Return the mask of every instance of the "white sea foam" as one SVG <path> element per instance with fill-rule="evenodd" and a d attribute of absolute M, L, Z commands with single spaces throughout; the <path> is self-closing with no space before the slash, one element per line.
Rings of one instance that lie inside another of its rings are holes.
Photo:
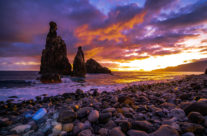
<path fill-rule="evenodd" d="M 8 97 L 13 96 L 17 96 L 18 98 L 14 100 L 22 100 L 33 99 L 37 96 L 44 95 L 42 94 L 46 94 L 49 96 L 62 95 L 60 94 L 74 92 L 78 89 L 80 89 L 84 91 L 88 91 L 92 89 L 97 89 L 101 92 L 102 91 L 114 91 L 118 89 L 120 90 L 124 87 L 132 85 L 145 84 L 150 84 L 156 82 L 163 82 L 177 78 L 182 77 L 181 75 L 196 74 L 201 74 L 199 73 L 170 73 L 161 74 L 145 73 L 116 73 L 113 75 L 107 75 L 103 74 L 95 75 L 87 75 L 85 79 L 80 78 L 68 77 L 66 76 L 62 78 L 62 83 L 54 84 L 43 84 L 38 80 L 24 80 L 29 83 L 30 81 L 31 85 L 20 87 L 4 87 L 0 88 L 0 101 L 4 101 L 8 99 Z"/>

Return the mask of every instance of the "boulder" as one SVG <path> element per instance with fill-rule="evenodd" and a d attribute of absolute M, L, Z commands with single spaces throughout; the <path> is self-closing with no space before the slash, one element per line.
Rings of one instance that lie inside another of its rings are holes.
<path fill-rule="evenodd" d="M 189 121 L 193 123 L 200 124 L 204 123 L 205 119 L 199 112 L 190 112 L 188 116 Z"/>
<path fill-rule="evenodd" d="M 205 129 L 204 127 L 198 124 L 191 123 L 187 122 L 180 122 L 179 124 L 182 132 L 184 133 L 187 132 L 191 132 L 195 134 L 202 135 L 204 133 Z"/>
<path fill-rule="evenodd" d="M 111 112 L 107 112 L 105 113 L 101 113 L 99 117 L 99 122 L 102 123 L 107 123 L 112 116 L 112 113 Z"/>
<path fill-rule="evenodd" d="M 93 136 L 93 135 L 90 129 L 87 129 L 82 131 L 77 135 L 80 136 Z"/>
<path fill-rule="evenodd" d="M 88 119 L 90 122 L 94 122 L 98 121 L 99 117 L 99 111 L 95 110 L 91 111 L 91 112 L 88 117 Z"/>
<path fill-rule="evenodd" d="M 124 136 L 126 135 L 122 132 L 120 127 L 116 127 L 114 128 L 109 132 L 109 136 Z"/>
<path fill-rule="evenodd" d="M 148 134 L 146 132 L 137 130 L 131 130 L 133 129 L 130 130 L 126 133 L 130 136 L 148 136 Z"/>
<path fill-rule="evenodd" d="M 82 50 L 82 47 L 78 47 L 78 50 L 73 63 L 73 76 L 81 77 L 85 77 L 86 73 L 86 68 L 85 63 L 84 54 Z"/>
<path fill-rule="evenodd" d="M 92 59 L 87 60 L 86 65 L 87 74 L 88 73 L 103 73 L 110 74 L 111 72 L 108 68 L 101 66 L 98 62 L 91 58 Z"/>
<path fill-rule="evenodd" d="M 74 121 L 77 117 L 77 114 L 75 112 L 66 110 L 62 110 L 64 111 L 60 111 L 58 119 L 58 122 L 65 123 L 70 123 Z"/>
<path fill-rule="evenodd" d="M 72 131 L 74 126 L 73 123 L 66 123 L 68 124 L 64 124 L 63 127 L 63 131 L 69 132 Z"/>
<path fill-rule="evenodd" d="M 40 81 L 43 83 L 61 83 L 61 78 L 59 74 L 49 73 L 44 73 L 46 74 L 42 74 L 40 78 Z"/>
<path fill-rule="evenodd" d="M 161 127 L 160 125 L 160 128 L 154 132 L 149 135 L 151 136 L 179 136 L 179 134 L 176 129 L 169 127 L 171 126 L 166 125 L 162 125 Z"/>
<path fill-rule="evenodd" d="M 54 22 L 50 22 L 50 28 L 49 32 L 47 36 L 45 48 L 42 52 L 41 63 L 40 70 L 40 74 L 51 73 L 55 73 L 63 75 L 70 75 L 71 73 L 71 65 L 67 57 L 67 51 L 65 42 L 64 42 L 60 36 L 57 36 L 57 31 L 56 33 L 57 28 L 57 24 Z"/>
<path fill-rule="evenodd" d="M 153 126 L 150 122 L 146 121 L 136 121 L 132 122 L 132 129 L 145 131 L 146 132 L 151 132 L 153 127 Z"/>
<path fill-rule="evenodd" d="M 197 102 L 195 102 L 184 108 L 185 113 L 188 114 L 191 112 L 198 112 L 202 114 L 203 115 L 207 115 L 207 99 L 202 99 L 198 100 Z"/>
<path fill-rule="evenodd" d="M 11 129 L 11 131 L 14 131 L 18 134 L 23 133 L 30 130 L 31 126 L 29 125 L 19 125 Z"/>

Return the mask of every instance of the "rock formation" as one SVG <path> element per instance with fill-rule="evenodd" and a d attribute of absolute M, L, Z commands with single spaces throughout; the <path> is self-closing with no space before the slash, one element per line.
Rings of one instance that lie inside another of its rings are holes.
<path fill-rule="evenodd" d="M 93 59 L 89 59 L 88 61 L 87 59 L 86 65 L 87 73 L 107 73 L 108 74 L 112 72 L 107 68 L 102 66 L 98 63 L 98 62 Z"/>
<path fill-rule="evenodd" d="M 73 63 L 73 76 L 81 77 L 85 77 L 86 72 L 86 68 L 85 63 L 84 54 L 81 47 L 78 47 L 78 50 Z"/>
<path fill-rule="evenodd" d="M 59 74 L 51 73 L 44 73 L 46 74 L 42 74 L 40 78 L 40 81 L 43 83 L 61 83 L 61 78 Z"/>
<path fill-rule="evenodd" d="M 71 65 L 67 57 L 67 51 L 65 42 L 64 42 L 60 36 L 57 36 L 57 31 L 56 33 L 57 27 L 57 26 L 55 22 L 50 22 L 49 25 L 50 25 L 50 29 L 48 34 L 47 36 L 45 48 L 42 52 L 41 63 L 40 70 L 40 74 L 56 73 L 62 75 L 70 75 L 71 73 Z"/>
<path fill-rule="evenodd" d="M 205 71 L 205 74 L 207 74 L 207 68 Z"/>

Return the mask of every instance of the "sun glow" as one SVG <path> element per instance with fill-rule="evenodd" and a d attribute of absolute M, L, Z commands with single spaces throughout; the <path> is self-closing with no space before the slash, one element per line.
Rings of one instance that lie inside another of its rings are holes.
<path fill-rule="evenodd" d="M 135 60 L 125 63 L 118 63 L 119 65 L 119 67 L 112 70 L 119 71 L 149 71 L 157 69 L 165 68 L 171 66 L 176 66 L 182 64 L 184 64 L 194 59 L 197 59 L 206 58 L 206 55 L 199 53 L 198 49 L 193 49 L 195 50 L 191 50 L 191 53 L 189 50 L 185 52 L 179 54 L 175 54 L 163 56 L 152 56 L 146 59 L 139 60 Z"/>

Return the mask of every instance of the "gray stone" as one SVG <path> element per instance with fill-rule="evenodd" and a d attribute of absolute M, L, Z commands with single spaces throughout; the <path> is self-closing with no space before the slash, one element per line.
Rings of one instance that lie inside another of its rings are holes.
<path fill-rule="evenodd" d="M 58 119 L 58 122 L 65 123 L 70 123 L 74 121 L 77 117 L 77 114 L 75 112 L 66 110 L 62 110 L 64 111 L 60 111 Z"/>
<path fill-rule="evenodd" d="M 187 122 L 182 122 L 178 123 L 180 124 L 181 131 L 184 132 L 190 132 L 200 135 L 202 135 L 205 130 L 204 127 L 198 124 L 191 123 Z"/>
<path fill-rule="evenodd" d="M 76 135 L 77 134 L 84 129 L 84 124 L 80 122 L 75 126 L 74 126 L 73 130 L 73 134 Z"/>
<path fill-rule="evenodd" d="M 182 134 L 182 136 L 195 136 L 194 133 L 190 132 L 189 132 Z"/>
<path fill-rule="evenodd" d="M 19 125 L 11 129 L 11 131 L 14 131 L 18 134 L 23 133 L 30 130 L 31 126 L 29 125 Z"/>
<path fill-rule="evenodd" d="M 104 128 L 100 128 L 102 129 L 99 129 L 98 133 L 102 136 L 107 136 L 108 134 L 108 129 Z"/>
<path fill-rule="evenodd" d="M 112 113 L 111 112 L 107 112 L 105 113 L 101 113 L 99 118 L 99 122 L 102 123 L 107 123 L 112 116 Z"/>
<path fill-rule="evenodd" d="M 148 134 L 146 132 L 137 130 L 131 130 L 133 129 L 130 130 L 126 133 L 130 136 L 148 136 Z"/>
<path fill-rule="evenodd" d="M 94 109 L 91 107 L 82 107 L 84 108 L 80 108 L 77 113 L 78 114 L 78 118 L 80 118 L 80 119 L 85 117 Z"/>
<path fill-rule="evenodd" d="M 109 136 L 124 136 L 126 135 L 122 132 L 120 127 L 116 127 L 114 128 L 109 132 Z"/>
<path fill-rule="evenodd" d="M 199 112 L 190 112 L 188 115 L 188 117 L 189 121 L 193 123 L 200 124 L 204 123 L 205 119 Z"/>
<path fill-rule="evenodd" d="M 179 136 L 179 133 L 175 130 L 177 129 L 174 129 L 167 125 L 164 125 L 160 126 L 160 128 L 154 132 L 149 135 L 151 136 Z"/>
<path fill-rule="evenodd" d="M 138 130 L 142 130 L 146 132 L 151 132 L 152 130 L 153 125 L 149 122 L 147 121 L 135 121 L 133 122 L 132 123 L 132 129 Z"/>
<path fill-rule="evenodd" d="M 87 129 L 82 131 L 77 135 L 80 136 L 93 136 L 93 135 L 90 129 Z"/>
<path fill-rule="evenodd" d="M 68 124 L 64 124 L 63 127 L 63 131 L 69 132 L 72 131 L 74 126 L 73 123 L 66 123 Z"/>
<path fill-rule="evenodd" d="M 91 111 L 91 112 L 88 117 L 88 119 L 90 122 L 94 122 L 98 121 L 99 117 L 99 111 L 95 110 Z"/>
<path fill-rule="evenodd" d="M 203 115 L 207 115 L 207 99 L 200 99 L 200 100 L 194 103 L 193 103 L 185 108 L 184 109 L 185 113 L 188 114 L 191 112 L 198 112 L 202 114 Z"/>
<path fill-rule="evenodd" d="M 179 108 L 174 108 L 176 109 L 172 109 L 170 112 L 170 116 L 175 117 L 179 120 L 183 120 L 186 116 L 184 110 L 183 110 Z"/>

